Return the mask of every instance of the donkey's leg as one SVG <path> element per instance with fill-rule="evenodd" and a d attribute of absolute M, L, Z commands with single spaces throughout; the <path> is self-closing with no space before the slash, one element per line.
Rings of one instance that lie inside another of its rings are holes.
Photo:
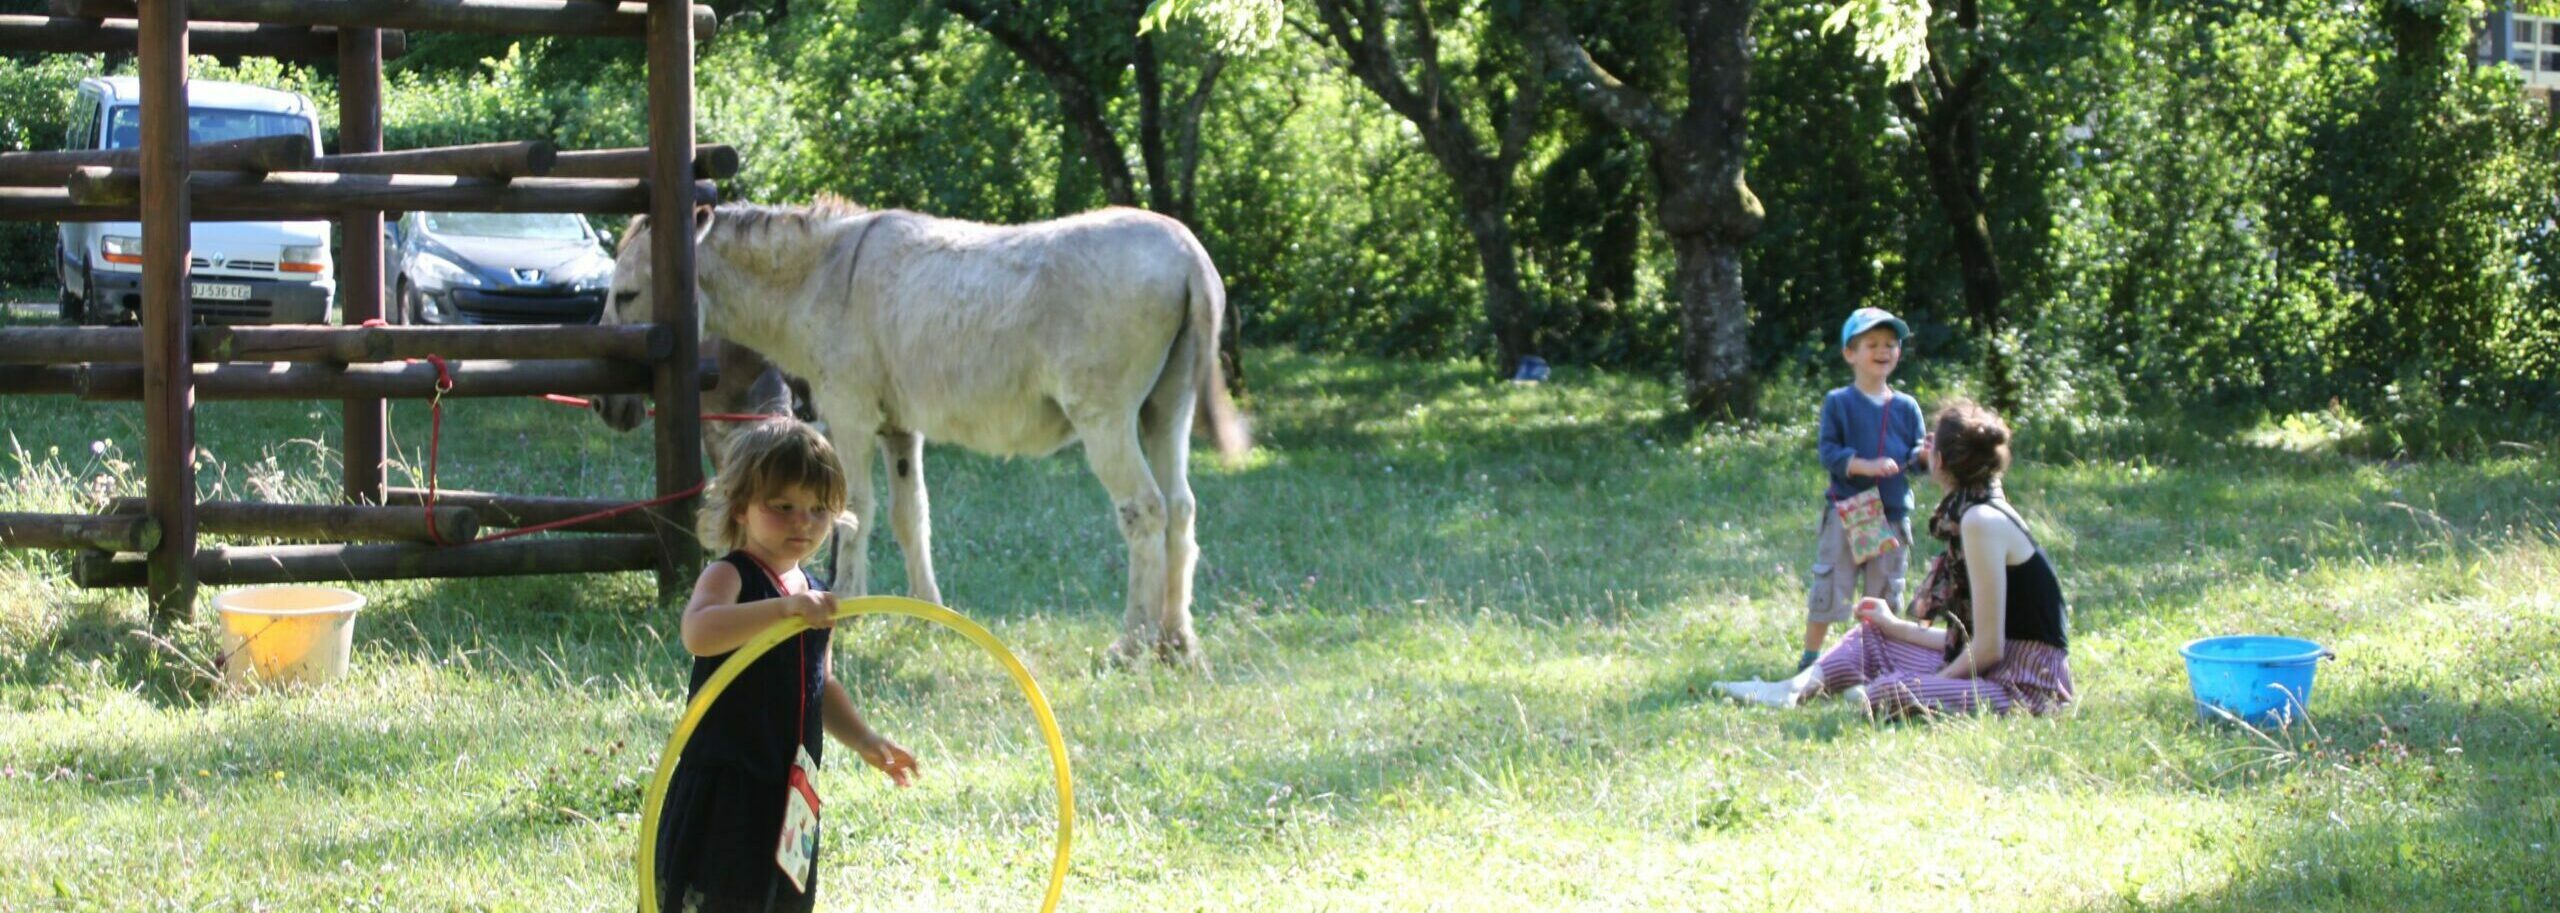
<path fill-rule="evenodd" d="M 1165 540 L 1166 508 L 1139 441 L 1133 414 L 1123 413 L 1076 423 L 1090 466 L 1112 498 L 1120 528 L 1129 547 L 1128 590 L 1123 633 L 1110 649 L 1115 660 L 1130 661 L 1145 655 L 1157 634 L 1163 611 L 1166 553 Z"/>
<path fill-rule="evenodd" d="M 1191 611 L 1194 577 L 1198 553 L 1195 531 L 1196 503 L 1187 472 L 1195 394 L 1187 376 L 1167 371 L 1176 381 L 1159 385 L 1142 413 L 1141 432 L 1145 457 L 1166 504 L 1164 599 L 1155 643 L 1159 659 L 1197 667 L 1203 661 Z"/>
<path fill-rule="evenodd" d="M 880 451 L 890 477 L 892 527 L 906 565 L 910 595 L 923 601 L 941 604 L 942 600 L 934 573 L 931 553 L 929 507 L 922 462 L 924 438 L 913 432 L 885 430 L 879 436 Z"/>
<path fill-rule="evenodd" d="M 859 596 L 867 594 L 867 540 L 874 522 L 875 495 L 869 468 L 876 422 L 847 422 L 830 428 L 829 436 L 844 470 L 847 489 L 846 511 L 838 517 L 835 527 L 835 578 L 831 583 L 831 591 L 838 596 Z"/>

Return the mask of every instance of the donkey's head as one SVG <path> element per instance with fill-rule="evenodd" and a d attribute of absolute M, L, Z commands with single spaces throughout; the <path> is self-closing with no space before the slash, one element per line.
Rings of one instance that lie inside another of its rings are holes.
<path fill-rule="evenodd" d="M 654 226 L 645 214 L 632 219 L 617 252 L 607 305 L 601 313 L 599 323 L 607 325 L 648 323 L 655 317 L 652 247 L 650 236 Z M 693 239 L 699 252 L 701 242 L 714 224 L 714 211 L 710 206 L 695 208 L 693 215 Z M 706 309 L 697 306 L 698 319 Z M 701 306 L 700 295 L 697 288 L 697 304 Z"/>
<path fill-rule="evenodd" d="M 649 323 L 654 320 L 654 291 L 652 249 L 649 237 L 652 226 L 646 215 L 633 218 L 619 247 L 605 307 L 600 311 L 598 323 L 605 325 Z M 597 408 L 604 421 L 618 430 L 631 430 L 647 418 L 648 397 L 640 395 L 616 394 L 597 398 Z M 694 239 L 697 249 L 713 223 L 713 208 L 705 206 L 694 210 Z M 697 332 L 701 330 L 708 302 L 696 289 Z"/>

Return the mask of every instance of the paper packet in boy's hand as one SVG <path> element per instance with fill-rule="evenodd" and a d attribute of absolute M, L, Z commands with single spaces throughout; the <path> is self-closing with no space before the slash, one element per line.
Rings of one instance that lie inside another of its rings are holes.
<path fill-rule="evenodd" d="M 1852 561 L 1863 564 L 1895 545 L 1895 535 L 1886 520 L 1881 496 L 1876 489 L 1871 488 L 1832 504 L 1840 522 Z"/>

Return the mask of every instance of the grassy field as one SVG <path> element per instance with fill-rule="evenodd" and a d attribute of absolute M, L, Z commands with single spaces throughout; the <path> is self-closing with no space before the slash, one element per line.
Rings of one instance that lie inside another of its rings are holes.
<path fill-rule="evenodd" d="M 2030 422 L 2010 489 L 2052 550 L 2076 609 L 2073 660 L 2084 703 L 2061 717 L 1873 725 L 1836 703 L 1782 713 L 1710 699 L 1708 682 L 1790 670 L 1816 513 L 1810 390 L 1777 391 L 1777 423 L 1684 432 L 1660 420 L 1673 394 L 1659 382 L 1562 370 L 1543 387 L 1483 383 L 1469 367 L 1262 354 L 1253 361 L 1261 450 L 1247 467 L 1197 469 L 1205 556 L 1199 598 L 1212 671 L 1113 670 L 1099 659 L 1120 618 L 1123 552 L 1101 493 L 1075 455 L 1003 463 L 938 449 L 930 469 L 946 595 L 1005 639 L 1042 678 L 1071 742 L 1079 819 L 1066 910 L 2551 910 L 2560 899 L 2560 642 L 2560 458 L 2544 443 L 2461 463 L 2381 464 L 2125 422 Z M 135 594 L 75 589 L 51 554 L 0 552 L 0 910 L 628 910 L 640 791 L 680 705 L 685 662 L 647 576 L 367 584 L 355 672 L 325 689 L 227 696 L 195 669 L 217 646 L 203 620 L 152 644 Z M 905 792 L 838 756 L 819 783 L 830 801 L 822 906 L 841 910 L 1031 910 L 1046 871 L 1054 798 L 1038 737 L 1008 678 L 961 639 L 913 622 L 862 620 L 841 638 L 837 666 L 877 725 L 918 751 L 928 776 Z M 442 472 L 446 486 L 590 497 L 645 491 L 647 443 L 533 400 L 466 400 L 451 409 Z M 133 407 L 0 398 L 0 510 L 81 511 L 107 493 L 139 493 L 140 436 Z M 2260 735 L 2196 722 L 2175 648 L 2192 637 L 2239 631 L 2319 639 L 2341 657 L 2320 671 L 2313 726 Z M 207 496 L 316 499 L 334 486 L 335 406 L 213 403 L 199 410 Z M 424 449 L 424 409 L 398 408 L 393 436 L 411 461 Z M 894 548 L 874 541 L 874 590 L 902 590 Z"/>

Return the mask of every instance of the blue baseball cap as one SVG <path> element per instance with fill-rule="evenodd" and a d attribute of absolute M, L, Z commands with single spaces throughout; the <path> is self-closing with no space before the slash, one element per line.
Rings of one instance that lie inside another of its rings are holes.
<path fill-rule="evenodd" d="M 1861 334 L 1880 326 L 1890 326 L 1896 331 L 1898 339 L 1906 339 L 1913 333 L 1906 323 L 1889 312 L 1876 307 L 1865 307 L 1853 311 L 1844 324 L 1841 333 L 1841 346 L 1846 349 L 1852 340 Z"/>

